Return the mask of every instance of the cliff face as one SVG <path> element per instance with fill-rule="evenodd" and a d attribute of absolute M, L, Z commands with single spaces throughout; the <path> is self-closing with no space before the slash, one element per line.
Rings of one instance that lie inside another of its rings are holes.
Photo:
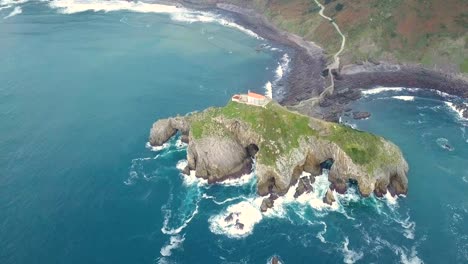
<path fill-rule="evenodd" d="M 178 131 L 188 136 L 189 143 L 187 151 L 188 169 L 194 170 L 197 177 L 205 178 L 211 183 L 247 173 L 251 170 L 252 157 L 256 159 L 256 168 L 258 192 L 261 195 L 274 194 L 283 195 L 297 182 L 303 171 L 308 172 L 315 176 L 321 173 L 322 168 L 329 167 L 330 188 L 343 193 L 348 183 L 357 183 L 362 196 L 368 196 L 373 192 L 380 196 L 389 191 L 393 194 L 405 194 L 407 190 L 407 176 L 408 166 L 397 146 L 377 136 L 340 125 L 311 118 L 290 111 L 273 102 L 264 107 L 258 107 L 232 102 L 222 108 L 211 108 L 202 112 L 183 117 L 171 118 L 157 121 L 153 126 L 150 133 L 150 145 L 161 145 Z"/>

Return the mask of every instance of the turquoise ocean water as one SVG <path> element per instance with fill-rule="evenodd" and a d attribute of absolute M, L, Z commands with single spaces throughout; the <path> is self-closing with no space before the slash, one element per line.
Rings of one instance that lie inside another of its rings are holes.
<path fill-rule="evenodd" d="M 287 52 L 216 15 L 139 3 L 76 1 L 45 2 L 0 0 L 0 263 L 266 263 L 271 256 L 278 255 L 286 263 L 468 263 L 468 146 L 467 123 L 452 110 L 449 103 L 460 99 L 433 92 L 399 88 L 370 90 L 353 105 L 355 109 L 373 112 L 370 119 L 358 121 L 342 117 L 342 122 L 384 136 L 400 146 L 410 166 L 408 197 L 360 198 L 352 186 L 344 196 L 336 194 L 337 202 L 332 207 L 322 204 L 321 199 L 328 185 L 326 174 L 317 178 L 314 192 L 294 201 L 289 194 L 278 200 L 276 209 L 263 215 L 258 212 L 259 199 L 255 194 L 255 174 L 223 184 L 210 186 L 196 178 L 182 175 L 179 169 L 184 163 L 186 147 L 176 137 L 163 147 L 150 149 L 146 145 L 150 126 L 156 119 L 225 104 L 232 94 L 250 89 L 265 94 L 268 81 L 272 83 L 274 97 L 278 92 L 274 84 L 287 70 Z M 231 212 L 239 212 L 238 218 L 246 225 L 243 231 L 225 224 L 224 217 Z M 255 49 L 262 44 L 268 47 L 259 52 Z M 452 146 L 453 150 L 443 149 L 444 143 Z"/>

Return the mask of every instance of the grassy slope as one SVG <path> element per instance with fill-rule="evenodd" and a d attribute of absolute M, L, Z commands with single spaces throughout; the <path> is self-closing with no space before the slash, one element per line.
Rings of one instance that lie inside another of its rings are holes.
<path fill-rule="evenodd" d="M 468 72 L 467 62 L 468 46 L 468 6 L 465 0 L 355 0 L 351 1 L 339 0 L 320 0 L 326 7 L 325 14 L 334 18 L 348 38 L 346 48 L 343 56 L 344 62 L 353 62 L 371 59 L 383 59 L 401 62 L 421 63 L 430 66 L 453 65 L 463 72 Z M 332 54 L 338 50 L 340 38 L 330 24 L 319 17 L 317 7 L 313 0 L 253 0 L 255 6 L 281 28 L 293 32 L 319 44 Z M 343 8 L 337 11 L 339 4 Z"/>
<path fill-rule="evenodd" d="M 250 128 L 262 137 L 264 141 L 259 143 L 260 150 L 257 159 L 263 163 L 269 165 L 273 165 L 279 155 L 287 154 L 294 148 L 298 147 L 300 138 L 304 136 L 310 136 L 317 137 L 334 142 L 344 150 L 351 158 L 356 163 L 362 165 L 367 168 L 369 172 L 385 163 L 394 161 L 397 153 L 386 153 L 383 148 L 383 143 L 380 137 L 374 135 L 366 132 L 362 132 L 339 124 L 330 123 L 310 118 L 288 110 L 274 102 L 268 104 L 265 108 L 230 102 L 225 107 L 219 108 L 211 108 L 204 112 L 196 114 L 192 122 L 191 129 L 193 136 L 197 139 L 207 135 L 232 136 L 226 129 L 214 120 L 218 117 L 240 120 L 248 124 Z M 320 127 L 321 133 L 313 129 L 309 125 L 310 122 L 314 122 L 314 127 Z M 322 131 L 326 131 L 325 135 Z"/>

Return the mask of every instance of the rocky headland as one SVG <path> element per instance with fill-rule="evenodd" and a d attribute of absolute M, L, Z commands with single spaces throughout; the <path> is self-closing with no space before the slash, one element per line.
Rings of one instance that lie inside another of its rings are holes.
<path fill-rule="evenodd" d="M 407 193 L 408 187 L 407 173 L 408 166 L 398 147 L 392 143 L 380 137 L 339 124 L 328 122 L 291 111 L 271 100 L 265 107 L 255 106 L 230 101 L 225 107 L 209 108 L 202 112 L 193 113 L 183 117 L 177 117 L 159 120 L 152 125 L 149 139 L 151 146 L 158 146 L 163 144 L 179 132 L 188 141 L 187 156 L 188 165 L 184 172 L 194 171 L 196 177 L 205 179 L 212 184 L 230 178 L 237 177 L 250 172 L 255 165 L 257 180 L 257 193 L 265 198 L 261 210 L 265 211 L 272 206 L 277 197 L 286 194 L 291 186 L 297 185 L 295 197 L 311 190 L 314 177 L 321 174 L 323 169 L 329 170 L 328 177 L 331 184 L 329 189 L 341 193 L 345 192 L 349 184 L 356 184 L 362 196 L 369 196 L 373 191 L 378 197 L 388 192 L 394 195 Z M 328 203 L 333 202 L 329 194 L 323 200 Z M 303 172 L 308 172 L 310 176 L 300 178 Z"/>

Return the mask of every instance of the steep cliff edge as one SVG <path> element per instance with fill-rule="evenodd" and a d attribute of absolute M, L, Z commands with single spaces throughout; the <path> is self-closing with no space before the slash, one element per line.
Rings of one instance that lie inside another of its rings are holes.
<path fill-rule="evenodd" d="M 282 195 L 288 191 L 289 187 L 295 184 L 304 170 L 314 176 L 320 174 L 322 168 L 329 168 L 329 178 L 332 188 L 339 192 L 344 192 L 348 183 L 356 183 L 362 195 L 367 196 L 373 192 L 380 197 L 389 190 L 392 194 L 405 194 L 407 190 L 407 178 L 408 166 L 398 147 L 382 138 L 372 134 L 356 130 L 339 124 L 331 123 L 292 112 L 272 101 L 264 107 L 254 106 L 234 102 L 230 102 L 225 107 L 213 108 L 186 116 L 160 120 L 153 124 L 150 134 L 150 145 L 161 145 L 178 131 L 188 136 L 189 145 L 187 151 L 188 169 L 195 171 L 195 175 L 211 182 L 221 181 L 227 178 L 244 174 L 251 169 L 251 160 L 255 157 L 259 195 L 266 195 L 270 193 Z"/>

